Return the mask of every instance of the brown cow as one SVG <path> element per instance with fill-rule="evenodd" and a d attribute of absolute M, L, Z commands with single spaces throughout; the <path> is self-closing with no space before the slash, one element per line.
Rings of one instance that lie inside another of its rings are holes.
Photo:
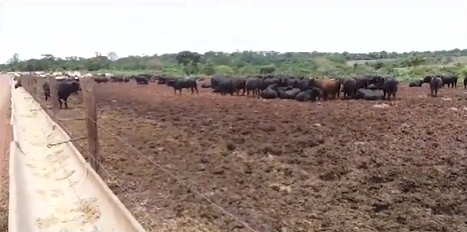
<path fill-rule="evenodd" d="M 326 101 L 329 94 L 330 95 L 335 99 L 340 97 L 340 93 L 341 83 L 339 80 L 335 79 L 323 78 L 325 79 L 312 79 L 310 80 L 310 84 L 311 86 L 319 88 L 323 93 L 322 98 Z"/>

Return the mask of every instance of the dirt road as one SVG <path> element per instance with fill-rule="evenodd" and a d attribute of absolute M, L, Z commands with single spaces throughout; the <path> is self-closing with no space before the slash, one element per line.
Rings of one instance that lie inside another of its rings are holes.
<path fill-rule="evenodd" d="M 7 231 L 8 227 L 8 181 L 9 177 L 8 172 L 8 153 L 9 145 L 11 141 L 12 137 L 12 129 L 9 122 L 10 120 L 10 92 L 9 77 L 5 75 L 0 75 L 0 231 Z"/>

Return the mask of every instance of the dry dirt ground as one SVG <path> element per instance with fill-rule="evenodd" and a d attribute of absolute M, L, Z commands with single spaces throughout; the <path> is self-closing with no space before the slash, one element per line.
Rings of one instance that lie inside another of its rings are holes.
<path fill-rule="evenodd" d="M 8 231 L 9 202 L 9 148 L 10 142 L 12 138 L 12 132 L 11 127 L 9 123 L 9 117 L 3 125 L 0 125 L 0 133 L 4 133 L 0 137 L 0 138 L 5 140 L 6 147 L 0 148 L 0 231 Z"/>
<path fill-rule="evenodd" d="M 400 87 L 398 99 L 385 108 L 373 107 L 378 102 L 337 100 L 318 103 L 302 103 L 284 100 L 264 100 L 233 96 L 217 96 L 204 89 L 197 95 L 174 96 L 171 89 L 153 84 L 145 86 L 131 82 L 126 84 L 99 84 L 97 90 L 99 123 L 104 127 L 99 129 L 103 158 L 104 178 L 112 189 L 148 231 L 183 231 L 249 231 L 247 227 L 202 198 L 207 198 L 253 228 L 257 231 L 346 231 L 467 231 L 467 165 L 466 142 L 467 110 L 465 89 L 442 89 L 439 98 L 427 97 L 428 87 L 418 88 Z M 76 109 L 59 111 L 58 117 L 62 119 L 80 118 L 83 107 L 73 95 L 70 105 Z M 85 134 L 84 120 L 65 121 L 67 127 L 76 137 Z M 121 141 L 106 130 L 124 139 L 142 154 L 131 150 Z M 162 168 L 180 178 L 175 179 Z"/>
<path fill-rule="evenodd" d="M 9 201 L 9 147 L 12 137 L 12 131 L 10 123 L 10 117 L 11 109 L 10 111 L 9 90 L 8 92 L 9 84 L 9 77 L 4 75 L 0 75 L 0 231 L 8 231 Z"/>

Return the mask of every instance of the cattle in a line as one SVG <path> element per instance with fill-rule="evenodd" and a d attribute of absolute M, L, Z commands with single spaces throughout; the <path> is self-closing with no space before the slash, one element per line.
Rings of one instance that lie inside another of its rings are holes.
<path fill-rule="evenodd" d="M 95 82 L 99 84 L 102 83 L 108 83 L 109 81 L 110 80 L 106 77 L 99 76 L 94 78 L 93 78 Z"/>
<path fill-rule="evenodd" d="M 280 99 L 293 100 L 301 102 L 313 102 L 319 100 L 325 101 L 332 99 L 381 100 L 385 99 L 392 100 L 396 98 L 400 82 L 393 77 L 373 75 L 329 77 L 310 77 L 287 75 L 266 74 L 264 75 L 250 75 L 240 76 L 216 75 L 205 82 L 200 83 L 201 88 L 211 88 L 212 92 L 221 95 L 225 95 L 262 98 L 265 99 Z M 155 81 L 159 84 L 164 84 L 169 88 L 173 88 L 175 95 L 179 94 L 182 95 L 183 89 L 190 89 L 192 96 L 195 92 L 199 95 L 197 78 L 183 77 L 178 77 L 166 75 L 155 76 L 157 75 L 140 74 L 126 78 L 122 76 L 99 76 L 89 77 L 98 83 L 118 82 L 121 83 L 126 82 L 132 79 L 139 85 L 147 85 L 151 82 Z M 457 76 L 453 75 L 438 74 L 434 74 L 421 79 L 412 80 L 409 84 L 409 87 L 422 87 L 425 83 L 429 84 L 431 96 L 437 96 L 440 90 L 444 86 L 451 88 L 457 88 Z M 68 108 L 67 99 L 71 93 L 77 93 L 77 91 L 69 91 L 64 88 L 59 97 L 61 102 L 65 103 L 65 108 Z M 57 85 L 61 87 L 61 83 L 71 83 L 74 81 L 78 82 L 78 78 L 65 76 L 64 78 L 57 78 Z M 464 80 L 464 88 L 467 88 L 467 76 Z M 50 97 L 50 87 L 48 93 L 46 100 Z M 43 90 L 47 90 L 45 86 Z"/>
<path fill-rule="evenodd" d="M 202 88 L 212 88 L 214 93 L 222 95 L 235 95 L 233 94 L 242 95 L 258 97 L 265 99 L 272 99 L 276 98 L 283 99 L 294 99 L 298 101 L 315 101 L 316 99 L 325 100 L 329 98 L 336 99 L 340 98 L 340 93 L 344 92 L 344 100 L 349 98 L 356 99 L 376 100 L 379 99 L 394 99 L 397 92 L 399 82 L 394 77 L 384 77 L 375 75 L 371 75 L 356 77 L 341 77 L 307 78 L 302 76 L 278 75 L 267 74 L 269 75 L 257 75 L 240 77 L 219 75 L 212 77 L 209 83 L 202 84 Z M 372 91 L 365 91 L 366 89 Z"/>
<path fill-rule="evenodd" d="M 443 82 L 442 87 L 446 86 L 446 84 L 448 88 L 456 88 L 457 86 L 458 76 L 452 74 L 449 74 L 445 75 L 430 75 L 426 76 L 423 80 L 423 83 L 425 83 L 429 84 L 433 78 L 437 77 L 441 78 L 442 82 Z"/>
<path fill-rule="evenodd" d="M 250 97 L 250 92 L 253 97 L 259 97 L 260 95 L 261 79 L 257 77 L 248 77 L 245 83 L 245 89 L 247 97 Z"/>

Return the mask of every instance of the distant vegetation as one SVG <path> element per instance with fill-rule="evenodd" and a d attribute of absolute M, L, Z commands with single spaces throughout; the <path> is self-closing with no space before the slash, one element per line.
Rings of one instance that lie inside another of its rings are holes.
<path fill-rule="evenodd" d="M 375 74 L 395 76 L 403 80 L 422 77 L 431 73 L 449 73 L 461 76 L 467 75 L 467 49 L 455 49 L 451 50 L 397 53 L 393 52 L 350 53 L 346 52 L 340 53 L 308 52 L 291 52 L 281 53 L 273 51 L 240 51 L 231 53 L 210 51 L 203 54 L 187 51 L 171 54 L 166 54 L 147 56 L 140 56 L 118 57 L 117 53 L 111 52 L 105 55 L 97 52 L 93 58 L 74 57 L 57 58 L 52 54 L 44 54 L 41 59 L 21 60 L 18 54 L 14 54 L 10 60 L 5 64 L 0 65 L 0 70 L 17 71 L 56 71 L 75 70 L 95 72 L 108 72 L 126 75 L 141 73 L 162 73 L 174 75 L 212 75 L 216 74 L 239 75 L 270 73 L 291 74 L 309 76 L 321 76 L 325 75 L 338 76 L 369 74 Z"/>

